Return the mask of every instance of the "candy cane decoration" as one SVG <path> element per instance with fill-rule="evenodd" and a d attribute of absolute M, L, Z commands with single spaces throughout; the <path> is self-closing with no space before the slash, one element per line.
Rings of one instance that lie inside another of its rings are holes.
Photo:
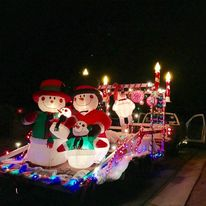
<path fill-rule="evenodd" d="M 160 81 L 160 71 L 161 67 L 158 61 L 155 66 L 155 86 L 154 84 L 155 88 L 153 88 L 157 91 L 159 87 Z"/>
<path fill-rule="evenodd" d="M 171 76 L 169 72 L 167 72 L 166 77 L 166 93 L 165 91 L 166 102 L 170 102 L 170 84 Z"/>
<path fill-rule="evenodd" d="M 110 90 L 108 90 L 108 84 L 109 80 L 108 76 L 105 75 L 103 78 L 103 84 L 105 87 L 105 88 L 103 92 L 103 99 L 105 103 L 106 111 L 106 113 L 109 117 L 110 113 L 109 111 L 110 109 Z"/>

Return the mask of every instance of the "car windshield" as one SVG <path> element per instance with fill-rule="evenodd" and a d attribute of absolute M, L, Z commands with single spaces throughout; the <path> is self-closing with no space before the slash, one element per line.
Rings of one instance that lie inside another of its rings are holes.
<path fill-rule="evenodd" d="M 178 123 L 176 118 L 174 114 L 165 114 L 165 122 L 166 124 L 170 124 L 177 125 Z M 163 123 L 163 114 L 153 114 L 153 123 L 155 124 L 159 124 Z M 150 123 L 151 114 L 149 113 L 145 116 L 144 121 L 144 123 Z"/>

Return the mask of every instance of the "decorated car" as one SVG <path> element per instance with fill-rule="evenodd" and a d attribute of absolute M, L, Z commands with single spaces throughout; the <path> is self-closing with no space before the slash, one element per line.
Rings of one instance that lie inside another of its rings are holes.
<path fill-rule="evenodd" d="M 38 104 L 40 111 L 32 113 L 26 116 L 24 120 L 24 125 L 33 124 L 32 130 L 29 134 L 31 139 L 28 144 L 0 157 L 0 170 L 2 174 L 20 175 L 33 181 L 41 182 L 46 185 L 57 184 L 70 191 L 76 191 L 91 184 L 89 183 L 101 184 L 105 182 L 118 180 L 126 170 L 131 160 L 135 158 L 141 158 L 148 157 L 154 159 L 161 157 L 164 153 L 164 144 L 167 138 L 166 133 L 165 115 L 166 105 L 170 100 L 170 78 L 166 82 L 166 89 L 159 89 L 160 79 L 160 67 L 157 63 L 155 71 L 155 79 L 154 83 L 112 84 L 105 84 L 95 87 L 88 85 L 82 85 L 75 87 L 71 96 L 61 91 L 63 84 L 60 80 L 52 79 L 43 81 L 40 87 L 40 91 L 33 94 L 33 100 Z M 136 123 L 133 118 L 136 109 L 139 105 L 148 107 L 149 113 L 149 122 L 145 123 Z M 163 114 L 161 117 L 161 126 L 155 127 L 155 114 Z M 119 125 L 112 125 L 112 113 L 118 117 Z M 156 139 L 154 135 L 158 133 L 163 134 Z M 66 103 L 70 103 L 69 107 Z"/>

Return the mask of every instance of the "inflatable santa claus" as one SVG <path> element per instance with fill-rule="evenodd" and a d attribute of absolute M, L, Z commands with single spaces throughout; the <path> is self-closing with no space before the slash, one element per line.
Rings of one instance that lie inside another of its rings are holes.
<path fill-rule="evenodd" d="M 83 85 L 76 88 L 73 95 L 73 105 L 74 109 L 72 117 L 67 119 L 65 124 L 68 128 L 72 128 L 71 131 L 71 136 L 66 143 L 61 145 L 57 150 L 60 152 L 68 150 L 68 161 L 71 167 L 82 169 L 90 167 L 94 163 L 98 163 L 104 158 L 107 153 L 109 149 L 109 142 L 105 135 L 105 131 L 110 127 L 111 123 L 111 119 L 102 111 L 97 109 L 98 105 L 102 101 L 102 97 L 99 91 L 95 88 L 87 85 Z"/>
<path fill-rule="evenodd" d="M 112 108 L 113 110 L 114 111 L 115 111 L 119 118 L 120 124 L 120 125 L 123 129 L 126 125 L 125 119 L 129 120 L 127 124 L 131 124 L 133 120 L 132 115 L 133 111 L 135 108 L 135 104 L 129 99 L 128 99 L 126 94 L 124 90 L 119 90 L 121 89 L 119 85 L 117 85 L 114 91 L 114 99 L 115 101 Z"/>
<path fill-rule="evenodd" d="M 56 166 L 63 163 L 67 161 L 66 153 L 58 153 L 57 149 L 62 143 L 66 142 L 69 134 L 69 129 L 61 123 L 59 122 L 53 130 L 56 130 L 52 133 L 50 132 L 50 128 L 53 122 L 57 122 L 59 116 L 59 111 L 64 108 L 67 102 L 71 102 L 71 97 L 61 91 L 61 87 L 64 86 L 63 82 L 59 80 L 55 79 L 49 79 L 42 82 L 40 86 L 40 91 L 33 93 L 33 100 L 37 103 L 39 108 L 41 111 L 31 113 L 26 116 L 23 121 L 24 125 L 28 125 L 33 124 L 32 131 L 32 136 L 30 139 L 30 145 L 28 149 L 27 153 L 25 157 L 25 161 L 27 161 L 35 165 L 46 167 Z M 66 112 L 70 114 L 71 112 Z"/>

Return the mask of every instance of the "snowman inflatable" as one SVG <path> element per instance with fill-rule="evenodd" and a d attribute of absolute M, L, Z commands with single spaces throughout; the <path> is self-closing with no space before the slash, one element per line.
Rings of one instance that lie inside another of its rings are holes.
<path fill-rule="evenodd" d="M 40 86 L 40 91 L 33 94 L 33 100 L 37 103 L 39 108 L 42 111 L 32 113 L 27 115 L 24 119 L 24 124 L 27 125 L 33 124 L 32 131 L 32 136 L 30 140 L 30 144 L 26 155 L 25 156 L 25 160 L 31 164 L 40 166 L 45 167 L 51 167 L 59 165 L 67 161 L 66 153 L 57 153 L 57 147 L 66 141 L 69 134 L 69 129 L 60 122 L 58 126 L 58 129 L 50 128 L 53 122 L 57 122 L 59 113 L 60 110 L 65 107 L 66 103 L 71 101 L 71 98 L 66 94 L 60 91 L 63 84 L 60 80 L 53 79 L 49 79 L 42 82 Z M 52 129 L 53 133 L 50 132 Z"/>
<path fill-rule="evenodd" d="M 102 97 L 99 91 L 95 88 L 87 85 L 83 85 L 76 88 L 73 95 L 73 108 L 74 106 L 73 116 L 66 121 L 65 124 L 68 128 L 73 128 L 72 132 L 74 136 L 71 141 L 70 138 L 66 144 L 61 145 L 57 150 L 60 152 L 68 150 L 68 161 L 71 167 L 75 168 L 82 169 L 90 167 L 94 163 L 98 163 L 104 158 L 107 153 L 109 149 L 109 142 L 105 135 L 105 131 L 109 128 L 111 124 L 111 120 L 103 111 L 97 110 L 100 101 L 102 101 Z M 77 148 L 74 143 L 75 141 L 75 136 L 78 138 L 77 143 Z M 80 139 L 79 139 L 78 135 L 82 136 L 86 136 Z"/>
<path fill-rule="evenodd" d="M 70 166 L 80 169 L 87 168 L 91 166 L 95 160 L 94 140 L 96 138 L 93 136 L 89 136 L 89 128 L 86 122 L 82 121 L 77 121 L 72 129 L 72 134 L 67 141 L 59 147 L 58 146 L 57 151 L 61 152 L 62 151 L 69 151 L 68 161 Z"/>

